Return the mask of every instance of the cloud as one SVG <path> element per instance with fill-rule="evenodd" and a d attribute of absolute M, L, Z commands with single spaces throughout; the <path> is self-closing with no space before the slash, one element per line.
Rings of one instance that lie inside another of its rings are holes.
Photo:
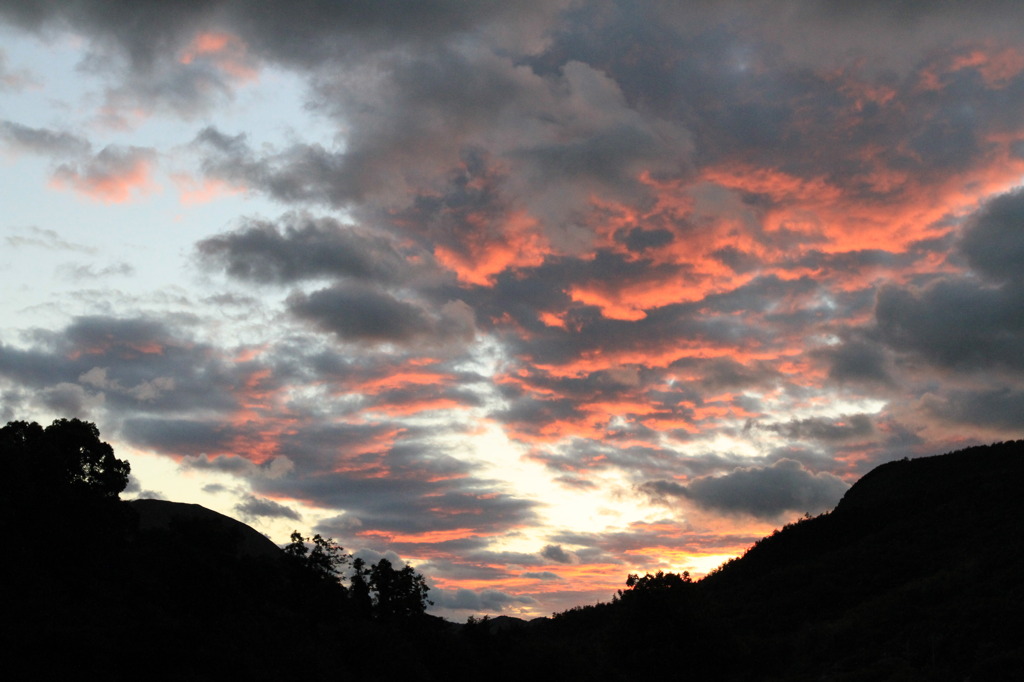
<path fill-rule="evenodd" d="M 970 278 L 939 279 L 923 288 L 885 287 L 879 293 L 875 314 L 880 337 L 888 345 L 898 350 L 908 352 L 938 366 L 963 370 L 998 368 L 1018 372 L 1024 368 L 1024 358 L 1019 351 L 1024 331 L 1024 287 L 999 287 L 987 285 Z"/>
<path fill-rule="evenodd" d="M 574 555 L 566 551 L 559 545 L 550 544 L 545 546 L 541 552 L 541 556 L 546 559 L 553 561 L 557 563 L 566 564 L 576 563 L 577 559 Z"/>
<path fill-rule="evenodd" d="M 838 382 L 865 382 L 886 385 L 893 385 L 884 350 L 876 344 L 864 341 L 850 340 L 836 347 L 821 350 L 817 353 L 829 362 L 828 377 Z"/>
<path fill-rule="evenodd" d="M 435 607 L 444 609 L 482 611 L 502 611 L 509 606 L 520 605 L 532 605 L 537 603 L 535 598 L 525 595 L 517 595 L 492 589 L 487 589 L 476 591 L 464 588 L 452 590 L 433 588 L 430 593 L 430 597 Z"/>
<path fill-rule="evenodd" d="M 310 294 L 294 293 L 288 299 L 288 310 L 298 318 L 310 321 L 325 331 L 332 332 L 342 340 L 358 342 L 384 342 L 407 344 L 419 339 L 434 339 L 438 341 L 469 341 L 476 332 L 473 311 L 461 301 L 446 302 L 436 313 L 429 313 L 422 307 L 399 299 L 387 293 L 372 288 L 355 285 L 336 285 Z"/>
<path fill-rule="evenodd" d="M 105 203 L 123 203 L 131 200 L 134 195 L 152 193 L 160 188 L 151 178 L 152 168 L 156 158 L 155 153 L 150 149 L 135 147 L 124 148 L 108 146 L 84 163 L 67 162 L 59 165 L 53 174 L 53 184 L 58 187 L 69 187 L 90 198 Z"/>
<path fill-rule="evenodd" d="M 964 231 L 959 247 L 974 270 L 989 279 L 997 283 L 1011 282 L 1016 285 L 1024 284 L 1024 277 L 1020 265 L 1024 257 L 1024 236 L 1020 227 L 1024 222 L 1024 190 L 1019 189 L 997 197 L 988 202 L 973 216 Z"/>
<path fill-rule="evenodd" d="M 55 413 L 64 415 L 68 418 L 89 419 L 94 408 L 102 406 L 103 398 L 91 394 L 80 385 L 66 382 L 62 382 L 50 387 L 45 388 L 40 395 L 40 399 L 44 405 Z"/>
<path fill-rule="evenodd" d="M 65 131 L 59 131 L 43 128 L 33 128 L 11 121 L 0 121 L 0 140 L 4 140 L 10 148 L 19 151 L 56 156 L 77 156 L 87 154 L 91 149 L 91 145 L 86 139 Z"/>
<path fill-rule="evenodd" d="M 95 253 L 95 249 L 85 244 L 71 242 L 66 240 L 55 230 L 36 227 L 30 227 L 22 230 L 13 230 L 14 234 L 6 237 L 7 246 L 14 248 L 35 247 L 55 251 L 64 250 L 85 253 Z"/>
<path fill-rule="evenodd" d="M 270 499 L 248 495 L 234 507 L 236 512 L 246 519 L 269 518 L 283 518 L 298 521 L 302 520 L 301 515 L 289 507 Z"/>
<path fill-rule="evenodd" d="M 375 290 L 341 286 L 328 289 L 322 289 L 309 295 L 295 293 L 289 301 L 289 308 L 296 316 L 312 321 L 325 330 L 333 332 L 343 339 L 359 341 L 375 341 L 408 342 L 414 337 L 429 333 L 431 327 L 429 318 L 420 308 Z"/>
<path fill-rule="evenodd" d="M 77 281 L 102 279 L 114 276 L 122 276 L 127 277 L 135 274 L 135 268 L 127 262 L 116 262 L 102 267 L 98 267 L 92 264 L 68 264 L 65 276 L 69 279 Z"/>
<path fill-rule="evenodd" d="M 837 442 L 867 438 L 873 434 L 874 428 L 871 417 L 865 414 L 855 414 L 834 419 L 814 418 L 795 420 L 785 423 L 770 424 L 763 427 L 777 432 L 789 440 L 812 440 L 826 442 Z"/>
<path fill-rule="evenodd" d="M 107 377 L 108 370 L 104 367 L 94 367 L 79 377 L 80 382 L 98 389 L 125 393 L 140 401 L 152 401 L 162 393 L 173 391 L 175 387 L 174 378 L 159 376 L 132 387 L 126 387 Z"/>
<path fill-rule="evenodd" d="M 415 266 L 404 257 L 392 241 L 383 236 L 343 224 L 331 218 L 316 218 L 308 214 L 290 213 L 279 221 L 280 226 L 268 222 L 254 221 L 235 231 L 200 241 L 197 246 L 199 253 L 208 260 L 223 267 L 228 274 L 238 279 L 261 283 L 285 284 L 308 279 L 330 278 L 346 278 L 359 281 L 399 282 L 408 278 Z"/>
<path fill-rule="evenodd" d="M 348 536 L 362 527 L 362 521 L 351 514 L 345 513 L 322 520 L 318 523 L 315 530 L 323 535 L 331 537 L 343 537 Z"/>
<path fill-rule="evenodd" d="M 294 470 L 294 463 L 289 457 L 282 455 L 268 459 L 258 464 L 242 456 L 236 456 L 220 455 L 212 456 L 204 454 L 186 456 L 181 461 L 181 467 L 188 469 L 207 470 L 231 474 L 236 476 L 266 479 L 276 479 L 286 475 Z"/>
<path fill-rule="evenodd" d="M 38 84 L 36 80 L 29 71 L 22 69 L 9 70 L 8 66 L 6 53 L 0 49 L 0 90 L 19 91 Z"/>
<path fill-rule="evenodd" d="M 721 476 L 696 478 L 684 484 L 667 480 L 649 481 L 641 486 L 641 490 L 653 496 L 685 498 L 702 507 L 728 513 L 740 513 L 765 518 L 773 518 L 786 511 L 819 512 L 834 505 L 849 486 L 836 476 L 826 472 L 812 473 L 795 460 L 781 459 L 769 466 L 740 468 Z"/>
<path fill-rule="evenodd" d="M 291 477 L 277 481 L 261 481 L 257 483 L 261 492 L 299 499 L 313 500 L 359 519 L 362 525 L 359 534 L 365 537 L 376 537 L 380 542 L 399 547 L 479 536 L 491 536 L 530 522 L 535 518 L 536 502 L 510 494 L 494 492 L 484 481 L 470 476 L 447 478 L 436 475 L 431 470 L 445 470 L 423 458 L 409 462 L 409 470 L 403 474 L 396 472 L 387 477 L 372 477 L 357 470 L 346 473 L 326 473 L 300 480 Z M 390 458 L 384 457 L 381 465 L 387 467 Z M 340 466 L 348 464 L 342 459 Z"/>
<path fill-rule="evenodd" d="M 36 391 L 39 396 L 70 395 L 67 385 L 78 385 L 75 394 L 81 396 L 81 403 L 118 411 L 118 419 L 139 442 L 175 454 L 218 452 L 217 447 L 224 447 L 235 430 L 223 420 L 239 407 L 239 397 L 246 391 L 245 378 L 252 368 L 232 365 L 224 354 L 191 338 L 186 331 L 147 317 L 123 318 L 93 315 L 76 318 L 56 332 L 37 330 L 31 336 L 32 345 L 27 348 L 0 344 L 0 376 Z M 181 452 L 172 449 L 177 444 L 200 449 Z"/>
<path fill-rule="evenodd" d="M 154 449 L 160 452 L 180 454 L 202 454 L 209 450 L 222 451 L 228 449 L 231 441 L 230 429 L 218 422 L 202 421 L 185 418 L 150 418 L 134 417 L 126 420 L 124 426 L 124 436 L 135 445 Z"/>
<path fill-rule="evenodd" d="M 922 401 L 926 409 L 941 419 L 962 425 L 993 427 L 1004 431 L 1010 439 L 1015 435 L 1020 427 L 1020 416 L 1024 407 L 1024 392 L 1017 387 L 1001 386 L 984 390 L 955 390 L 941 396 L 933 394 L 926 394 Z"/>
<path fill-rule="evenodd" d="M 740 551 L 787 514 L 826 509 L 856 475 L 893 456 L 933 454 L 949 443 L 1020 436 L 1022 196 L 1024 60 L 1015 28 L 1024 15 L 1015 3 L 935 3 L 707 2 L 312 2 L 250 4 L 233 0 L 197 2 L 188 11 L 166 2 L 0 2 L 0 20 L 16 37 L 0 58 L 0 94 L 40 115 L 0 123 L 0 142 L 17 164 L 52 163 L 54 185 L 94 198 L 80 221 L 8 229 L 8 257 L 40 261 L 39 293 L 59 284 L 43 305 L 16 308 L 0 332 L 0 412 L 86 412 L 125 445 L 176 459 L 193 479 L 232 480 L 255 512 L 309 505 L 323 511 L 316 527 L 368 552 L 400 552 L 433 570 L 453 602 L 541 613 L 593 594 L 605 599 L 638 564 L 692 568 Z M 144 221 L 154 202 L 112 206 L 154 192 L 162 170 L 184 190 L 172 216 L 188 228 L 162 232 L 159 268 L 146 241 L 102 261 L 59 252 L 98 254 L 95 220 Z M 60 59 L 33 75 L 53 98 L 35 97 L 22 71 L 33 35 L 63 46 L 79 63 L 74 91 L 57 90 Z M 548 489 L 598 512 L 562 528 Z M 179 279 L 163 281 L 180 256 L 191 259 Z M 502 552 L 509 541 L 535 552 Z"/>

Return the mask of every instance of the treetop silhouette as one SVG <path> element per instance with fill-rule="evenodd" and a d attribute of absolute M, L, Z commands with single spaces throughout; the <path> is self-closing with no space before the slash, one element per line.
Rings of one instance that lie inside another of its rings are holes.
<path fill-rule="evenodd" d="M 99 431 L 95 424 L 75 419 L 58 419 L 45 428 L 35 422 L 13 421 L 0 429 L 0 459 L 4 473 L 0 480 L 0 495 L 6 500 L 17 503 L 28 503 L 75 499 L 116 500 L 127 485 L 130 468 L 129 462 L 115 458 L 111 445 L 100 440 Z"/>

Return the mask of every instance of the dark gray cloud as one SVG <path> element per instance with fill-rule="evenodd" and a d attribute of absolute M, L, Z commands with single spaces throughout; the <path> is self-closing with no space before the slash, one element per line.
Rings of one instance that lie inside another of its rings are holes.
<path fill-rule="evenodd" d="M 197 455 L 229 449 L 236 432 L 219 420 L 213 421 L 182 418 L 146 418 L 134 417 L 126 420 L 123 427 L 124 436 L 134 445 L 166 453 L 193 455 Z M 229 472 L 246 470 L 246 460 L 239 458 L 235 460 L 217 460 L 223 465 L 233 464 L 236 466 L 213 466 L 207 467 Z"/>
<path fill-rule="evenodd" d="M 701 386 L 707 390 L 716 391 L 745 388 L 764 385 L 778 378 L 778 372 L 766 363 L 756 363 L 746 364 L 740 363 L 731 358 L 719 358 L 706 361 L 699 361 L 687 360 L 674 363 L 673 367 L 697 369 L 703 374 Z"/>
<path fill-rule="evenodd" d="M 261 191 L 281 202 L 345 207 L 362 193 L 359 177 L 347 166 L 346 153 L 328 149 L 319 144 L 296 144 L 283 151 L 260 154 L 250 148 L 247 137 L 244 133 L 233 136 L 209 127 L 202 130 L 192 144 L 204 154 L 203 170 L 208 175 L 251 190 Z"/>
<path fill-rule="evenodd" d="M 989 370 L 1020 372 L 1024 367 L 1024 356 L 1018 351 L 1024 340 L 1024 280 L 1020 274 L 1019 262 L 1024 253 L 1021 226 L 1024 222 L 1024 195 L 1019 190 L 994 197 L 967 219 L 955 256 L 962 255 L 971 268 L 970 272 L 946 275 L 917 286 L 887 286 L 879 290 L 875 311 L 877 335 L 888 346 L 937 367 L 967 373 Z M 961 415 L 959 422 L 968 414 L 979 414 L 968 408 L 953 410 Z M 880 353 L 866 348 L 862 353 Z"/>
<path fill-rule="evenodd" d="M 79 385 L 65 382 L 43 389 L 40 394 L 40 398 L 43 404 L 57 414 L 64 415 L 69 418 L 90 419 L 94 407 L 98 407 L 103 403 L 102 399 L 90 394 L 86 389 Z"/>
<path fill-rule="evenodd" d="M 261 221 L 252 221 L 235 231 L 200 241 L 197 246 L 199 253 L 212 263 L 221 266 L 232 277 L 253 282 L 281 284 L 326 277 L 388 282 L 400 281 L 409 277 L 415 266 L 400 254 L 392 240 L 382 235 L 371 233 L 329 218 L 300 213 L 292 213 L 283 217 L 277 224 Z"/>
<path fill-rule="evenodd" d="M 11 121 L 0 121 L 0 140 L 5 141 L 7 145 L 15 150 L 55 156 L 74 156 L 86 154 L 90 151 L 91 145 L 86 139 L 65 131 L 59 131 L 43 128 L 33 128 Z"/>
<path fill-rule="evenodd" d="M 703 507 L 726 513 L 741 513 L 763 518 L 774 518 L 786 511 L 816 513 L 834 506 L 848 487 L 841 479 L 827 472 L 812 473 L 794 460 L 782 459 L 766 467 L 739 468 L 722 476 L 696 478 L 684 484 L 665 480 L 651 481 L 642 485 L 641 490 L 653 496 L 685 498 Z"/>
<path fill-rule="evenodd" d="M 829 365 L 829 378 L 841 383 L 846 382 L 865 382 L 886 385 L 894 384 L 890 375 L 884 350 L 876 344 L 864 341 L 850 340 L 838 346 L 818 351 L 817 355 L 825 358 Z"/>
<path fill-rule="evenodd" d="M 310 294 L 296 293 L 288 298 L 288 310 L 298 318 L 310 321 L 324 331 L 332 332 L 344 341 L 405 344 L 416 340 L 429 341 L 466 342 L 475 335 L 475 322 L 473 312 L 467 305 L 459 301 L 451 301 L 443 305 L 435 312 L 428 312 L 419 306 L 399 299 L 385 292 L 374 288 L 356 285 L 336 285 Z"/>
<path fill-rule="evenodd" d="M 120 71 L 121 84 L 109 89 L 113 102 L 155 104 L 181 115 L 193 116 L 231 93 L 231 81 L 239 67 L 250 67 L 264 60 L 288 66 L 308 68 L 341 58 L 351 59 L 411 43 L 425 46 L 480 26 L 502 21 L 531 9 L 545 11 L 544 2 L 515 2 L 467 7 L 464 3 L 436 0 L 411 5 L 400 1 L 327 3 L 316 0 L 302 0 L 287 6 L 270 3 L 256 11 L 245 2 L 218 0 L 191 3 L 187 8 L 159 2 L 142 1 L 120 9 L 116 22 L 111 20 L 111 8 L 102 0 L 72 3 L 47 3 L 28 6 L 15 1 L 0 4 L 0 15 L 8 22 L 43 34 L 71 28 L 90 41 L 91 64 L 101 64 Z M 183 60 L 196 36 L 212 27 L 224 27 L 236 32 L 242 43 L 226 56 L 232 60 L 228 66 L 202 53 Z"/>
<path fill-rule="evenodd" d="M 416 534 L 429 534 L 435 531 L 471 531 L 476 534 L 489 535 L 535 520 L 536 502 L 495 489 L 495 481 L 478 478 L 473 466 L 444 452 L 427 434 L 399 434 L 397 442 L 364 453 L 356 452 L 349 446 L 327 444 L 316 458 L 301 457 L 287 444 L 280 449 L 296 462 L 296 474 L 253 481 L 258 493 L 276 498 L 285 497 L 314 501 L 319 506 L 341 510 L 365 536 L 376 536 L 394 546 L 417 544 Z M 291 440 L 302 441 L 301 432 Z M 311 469 L 318 461 L 323 468 Z M 406 536 L 405 541 L 394 536 Z"/>
<path fill-rule="evenodd" d="M 836 418 L 810 418 L 790 421 L 785 423 L 772 424 L 763 427 L 778 433 L 789 440 L 809 440 L 827 442 L 838 442 L 868 438 L 874 433 L 874 427 L 871 416 L 866 414 L 854 414 Z"/>
<path fill-rule="evenodd" d="M 344 340 L 399 343 L 411 341 L 415 337 L 429 334 L 432 329 L 431 321 L 423 310 L 417 306 L 399 300 L 385 293 L 373 289 L 348 286 L 337 286 L 332 288 L 319 290 L 309 295 L 295 294 L 288 300 L 289 309 L 296 316 L 313 322 L 324 330 L 333 332 Z"/>
<path fill-rule="evenodd" d="M 240 503 L 236 504 L 234 508 L 237 513 L 246 519 L 269 518 L 283 518 L 301 522 L 302 518 L 299 513 L 287 506 L 272 500 L 251 495 L 247 495 Z"/>
<path fill-rule="evenodd" d="M 1024 200 L 1024 190 L 1017 190 L 989 201 L 971 220 L 965 229 L 959 246 L 973 269 L 985 277 L 997 283 L 1012 282 L 1016 287 L 1024 284 Z"/>
<path fill-rule="evenodd" d="M 944 421 L 959 425 L 981 426 L 1002 430 L 1009 439 L 1020 433 L 1024 411 L 1024 391 L 1016 387 L 1002 386 L 983 390 L 953 390 L 944 395 L 927 394 L 923 399 L 925 408 Z"/>
<path fill-rule="evenodd" d="M 911 353 L 938 366 L 963 370 L 995 368 L 1017 371 L 1024 369 L 1024 354 L 1019 353 L 1024 337 L 1024 287 L 998 286 L 988 285 L 973 278 L 940 279 L 924 288 L 885 287 L 879 291 L 876 309 L 877 331 L 884 342 L 895 349 Z"/>
<path fill-rule="evenodd" d="M 147 317 L 128 318 L 80 316 L 57 332 L 36 330 L 28 337 L 33 345 L 27 348 L 0 344 L 0 376 L 32 390 L 36 400 L 51 408 L 62 407 L 97 419 L 101 408 L 108 416 L 108 422 L 124 423 L 126 436 L 139 445 L 145 445 L 170 454 L 194 454 L 219 451 L 238 431 L 227 424 L 226 417 L 238 408 L 252 373 L 258 369 L 252 365 L 233 363 L 211 346 L 194 341 L 185 331 Z"/>
<path fill-rule="evenodd" d="M 517 595 L 493 589 L 486 589 L 477 591 L 462 588 L 453 590 L 432 589 L 429 595 L 437 608 L 476 611 L 503 611 L 506 607 L 514 605 L 529 605 L 536 604 L 538 600 L 526 595 Z"/>
<path fill-rule="evenodd" d="M 274 479 L 279 478 L 291 472 L 294 467 L 294 463 L 288 456 L 277 456 L 271 457 L 258 464 L 244 456 L 246 452 L 233 455 L 211 455 L 204 453 L 196 455 L 186 455 L 180 462 L 181 468 L 221 472 L 241 477 L 247 477 L 263 479 Z M 140 428 L 139 424 L 130 424 L 135 428 Z M 184 448 L 176 452 L 188 451 Z M 212 444 L 212 439 L 206 443 Z M 231 435 L 238 437 L 237 433 Z"/>
<path fill-rule="evenodd" d="M 327 537 L 349 537 L 363 525 L 361 520 L 352 514 L 345 513 L 320 521 L 313 530 Z"/>
<path fill-rule="evenodd" d="M 599 440 L 579 437 L 569 438 L 561 444 L 548 448 L 542 453 L 532 454 L 532 458 L 543 463 L 553 472 L 561 474 L 556 480 L 571 487 L 582 488 L 588 487 L 585 482 L 592 472 L 613 468 L 617 468 L 630 478 L 639 479 L 672 475 L 680 472 L 691 473 L 690 460 L 675 449 L 635 443 L 638 438 L 651 438 L 654 433 L 632 428 L 609 428 L 603 439 Z"/>
<path fill-rule="evenodd" d="M 646 230 L 636 226 L 628 229 L 624 228 L 618 231 L 615 235 L 616 239 L 625 245 L 632 252 L 642 252 L 647 249 L 664 247 L 672 243 L 675 238 L 674 233 L 669 230 L 661 228 Z"/>
<path fill-rule="evenodd" d="M 563 549 L 561 545 L 550 544 L 544 547 L 540 554 L 544 558 L 557 563 L 567 564 L 576 563 L 577 559 L 574 555 Z"/>

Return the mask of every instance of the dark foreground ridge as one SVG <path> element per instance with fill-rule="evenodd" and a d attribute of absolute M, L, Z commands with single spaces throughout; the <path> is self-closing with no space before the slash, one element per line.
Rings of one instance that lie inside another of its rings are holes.
<path fill-rule="evenodd" d="M 73 678 L 209 680 L 380 677 L 414 680 L 635 680 L 654 675 L 693 680 L 1024 680 L 1024 647 L 1017 633 L 1024 630 L 1024 497 L 1018 493 L 1024 474 L 1024 441 L 971 448 L 946 455 L 888 463 L 875 469 L 853 486 L 833 512 L 786 526 L 697 583 L 673 574 L 636 576 L 608 603 L 582 607 L 528 623 L 504 616 L 458 626 L 423 614 L 388 618 L 355 611 L 343 585 L 324 577 L 247 526 L 198 506 L 156 501 L 119 502 L 128 469 L 73 420 L 60 426 L 94 442 L 92 477 L 55 476 L 54 469 L 26 464 L 26 444 L 39 435 L 22 422 L 0 430 L 0 456 L 9 475 L 0 485 L 0 521 L 8 548 L 3 565 L 2 665 L 5 671 L 27 670 L 22 680 L 69 675 Z"/>

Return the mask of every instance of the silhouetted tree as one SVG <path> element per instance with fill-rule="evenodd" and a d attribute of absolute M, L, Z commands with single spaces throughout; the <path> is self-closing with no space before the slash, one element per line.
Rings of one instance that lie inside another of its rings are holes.
<path fill-rule="evenodd" d="M 308 548 L 305 543 L 305 538 L 297 531 L 293 531 L 290 536 L 291 542 L 283 548 L 285 555 L 298 562 L 305 563 L 308 552 Z"/>
<path fill-rule="evenodd" d="M 330 538 L 324 538 L 318 534 L 308 541 L 297 530 L 290 535 L 291 542 L 284 547 L 284 555 L 299 572 L 299 581 L 340 588 L 344 608 L 351 614 L 364 619 L 394 620 L 422 614 L 431 602 L 426 598 L 429 590 L 424 577 L 408 565 L 397 571 L 388 559 L 382 558 L 374 566 L 368 566 L 362 558 L 354 558 Z M 347 572 L 349 587 L 342 584 Z M 351 572 L 345 570 L 350 564 Z"/>
<path fill-rule="evenodd" d="M 397 571 L 388 559 L 382 558 L 370 570 L 369 585 L 374 593 L 374 612 L 376 617 L 383 619 L 406 618 L 424 613 L 427 606 L 433 603 L 427 597 L 429 589 L 422 575 L 416 573 L 410 564 Z"/>
<path fill-rule="evenodd" d="M 351 555 L 345 553 L 343 547 L 335 542 L 332 538 L 323 538 L 319 533 L 312 538 L 313 547 L 307 558 L 307 564 L 314 573 L 326 581 L 339 582 L 344 569 L 351 561 Z"/>
<path fill-rule="evenodd" d="M 130 463 L 116 458 L 110 445 L 100 440 L 99 431 L 95 424 L 74 419 L 58 419 L 45 429 L 36 422 L 12 421 L 0 430 L 0 463 L 4 474 L 0 479 L 0 494 L 6 500 L 18 503 L 33 502 L 49 502 L 55 500 L 116 499 L 126 487 L 130 470 Z"/>
<path fill-rule="evenodd" d="M 369 579 L 371 572 L 363 559 L 357 557 L 352 562 L 353 571 L 350 581 L 349 596 L 353 614 L 359 618 L 368 619 L 372 617 L 373 609 L 373 602 L 370 591 Z"/>
<path fill-rule="evenodd" d="M 689 572 L 685 570 L 682 574 L 668 573 L 660 571 L 653 575 L 648 573 L 641 577 L 637 574 L 628 574 L 626 584 L 629 589 L 626 591 L 618 590 L 618 597 L 622 599 L 628 599 L 641 594 L 666 593 L 686 589 L 692 582 Z"/>
<path fill-rule="evenodd" d="M 303 567 L 313 576 L 326 582 L 339 583 L 345 566 L 351 562 L 351 556 L 345 552 L 342 546 L 338 544 L 331 538 L 324 538 L 319 534 L 314 535 L 311 540 L 307 540 L 298 531 L 294 531 L 290 537 L 291 541 L 283 550 L 286 556 Z M 311 542 L 313 547 L 311 552 L 306 542 Z"/>
<path fill-rule="evenodd" d="M 50 545 L 56 550 L 48 553 L 30 544 L 7 553 L 0 565 L 0 601 L 3 605 L 5 631 L 0 631 L 1 649 L 17 652 L 27 660 L 72 661 L 82 669 L 99 671 L 113 656 L 117 638 L 109 635 L 125 602 L 110 595 L 123 595 L 128 574 L 124 565 L 125 550 L 133 529 L 134 515 L 117 499 L 128 483 L 129 463 L 116 458 L 110 445 L 100 440 L 96 425 L 75 419 L 60 419 L 45 428 L 34 422 L 12 421 L 0 429 L 0 534 Z"/>

